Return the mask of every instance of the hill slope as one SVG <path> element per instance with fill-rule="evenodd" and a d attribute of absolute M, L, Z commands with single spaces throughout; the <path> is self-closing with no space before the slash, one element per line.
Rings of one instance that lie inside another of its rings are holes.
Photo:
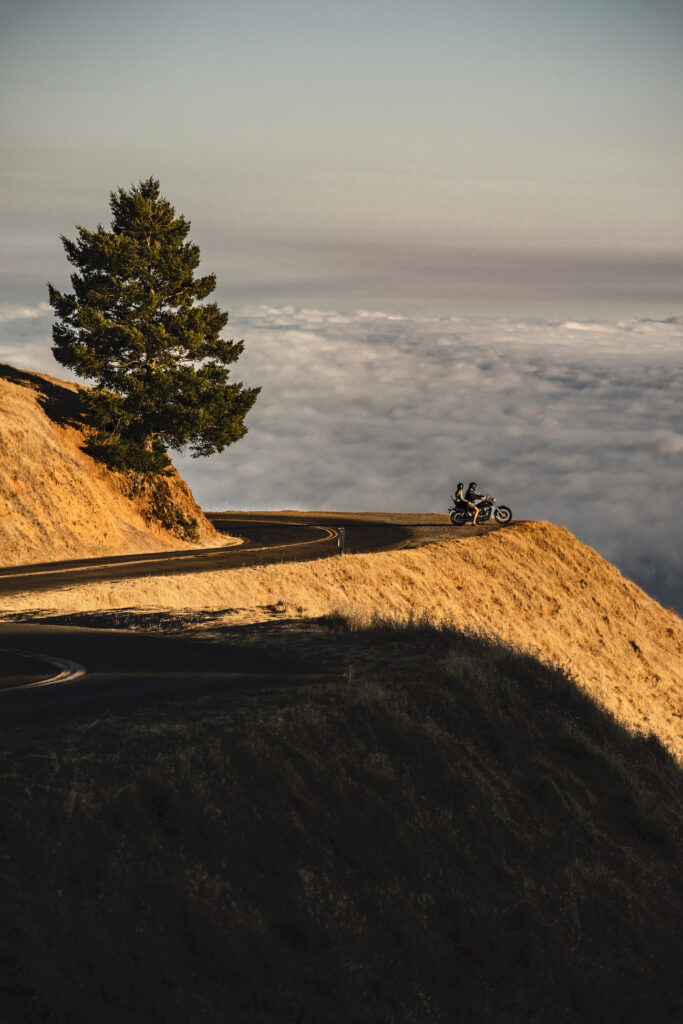
<path fill-rule="evenodd" d="M 654 734 L 683 760 L 683 625 L 676 614 L 663 608 L 603 558 L 562 527 L 540 522 L 522 522 L 481 536 L 454 535 L 454 539 L 413 549 L 228 571 L 98 584 L 0 599 L 0 611 L 80 614 L 83 623 L 107 621 L 108 610 L 126 609 L 114 617 L 119 625 L 149 627 L 149 611 L 162 612 L 162 628 L 186 629 L 218 639 L 248 639 L 247 624 L 337 616 L 357 629 L 414 624 L 453 628 L 470 633 L 483 634 L 570 673 L 587 693 L 631 730 Z"/>
<path fill-rule="evenodd" d="M 520 523 L 488 535 L 464 536 L 414 549 L 221 572 L 92 585 L 1 600 L 0 609 L 63 611 L 80 624 L 157 628 L 254 648 L 254 674 L 178 697 L 65 717 L 59 728 L 37 716 L 5 732 L 0 764 L 0 900 L 7 911 L 0 935 L 0 999 L 12 1019 L 74 1024 L 195 1020 L 414 1024 L 645 1021 L 675 1020 L 682 994 L 677 946 L 683 902 L 680 881 L 682 767 L 656 739 L 681 756 L 681 623 L 565 530 L 545 523 Z M 265 647 L 284 670 L 263 673 L 260 657 Z"/>
<path fill-rule="evenodd" d="M 223 542 L 195 502 L 189 489 L 176 472 L 152 485 L 134 476 L 111 471 L 83 451 L 86 435 L 81 415 L 78 386 L 51 377 L 0 366 L 0 566 L 62 559 L 179 548 Z"/>
<path fill-rule="evenodd" d="M 300 623 L 303 634 L 324 636 L 326 673 L 298 677 L 247 677 L 234 687 L 136 706 L 135 714 L 113 711 L 66 715 L 58 727 L 37 717 L 4 734 L 0 760 L 0 876 L 0 999 L 7 1021 L 50 1021 L 54 1024 L 166 1024 L 184 1021 L 285 1024 L 501 1024 L 675 1021 L 683 992 L 678 951 L 683 902 L 680 881 L 682 770 L 657 742 L 632 736 L 562 675 L 534 659 L 451 629 L 315 629 Z"/>

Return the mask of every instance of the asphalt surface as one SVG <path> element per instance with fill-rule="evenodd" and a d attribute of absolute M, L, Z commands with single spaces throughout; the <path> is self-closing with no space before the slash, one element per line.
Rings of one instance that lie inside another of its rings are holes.
<path fill-rule="evenodd" d="M 0 724 L 55 718 L 153 701 L 166 701 L 182 694 L 183 698 L 219 689 L 221 693 L 278 688 L 312 680 L 314 670 L 289 658 L 285 667 L 262 652 L 130 632 L 21 622 L 0 622 Z M 337 556 L 339 528 L 345 530 L 345 550 L 350 553 L 374 551 L 455 536 L 444 516 L 409 517 L 351 516 L 331 513 L 305 514 L 213 513 L 209 515 L 217 529 L 244 540 L 239 546 L 77 560 L 0 569 L 0 594 L 50 590 L 93 582 L 210 571 L 254 565 Z M 493 523 L 461 533 L 463 538 L 500 528 Z"/>
<path fill-rule="evenodd" d="M 125 704 L 228 689 L 241 692 L 248 688 L 292 684 L 310 677 L 310 669 L 288 661 L 287 668 L 258 652 L 188 642 L 168 637 L 148 636 L 122 631 L 9 622 L 0 623 L 0 723 L 36 720 L 112 708 Z M 100 581 L 210 571 L 277 562 L 309 560 L 338 554 L 338 528 L 344 526 L 346 552 L 371 551 L 401 545 L 408 532 L 399 524 L 348 517 L 310 516 L 259 518 L 258 514 L 219 513 L 210 515 L 217 529 L 243 539 L 240 546 L 47 563 L 0 569 L 0 594 L 49 590 Z"/>
<path fill-rule="evenodd" d="M 0 595 L 48 590 L 88 583 L 155 576 L 194 573 L 289 561 L 304 561 L 338 554 L 337 528 L 344 525 L 346 536 L 346 551 L 351 552 L 373 551 L 399 544 L 405 535 L 406 530 L 396 524 L 368 521 L 347 517 L 334 524 L 317 522 L 315 517 L 301 517 L 297 522 L 285 517 L 259 519 L 257 515 L 230 513 L 208 514 L 218 530 L 242 538 L 244 542 L 238 546 L 84 559 L 0 568 Z"/>
<path fill-rule="evenodd" d="M 118 709 L 124 705 L 159 704 L 177 697 L 195 697 L 218 691 L 240 696 L 249 691 L 279 689 L 316 678 L 308 667 L 288 658 L 286 667 L 279 661 L 262 653 L 219 645 L 194 643 L 170 637 L 141 635 L 125 631 L 89 629 L 67 626 L 0 623 L 0 728 L 16 724 Z M 77 670 L 70 677 L 57 682 L 52 681 L 67 665 Z"/>

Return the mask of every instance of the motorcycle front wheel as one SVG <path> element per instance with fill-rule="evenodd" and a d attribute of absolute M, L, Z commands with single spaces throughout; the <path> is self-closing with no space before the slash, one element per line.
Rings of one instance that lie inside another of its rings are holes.
<path fill-rule="evenodd" d="M 450 513 L 451 523 L 455 526 L 459 527 L 464 526 L 467 520 L 466 516 L 463 512 L 455 511 Z"/>
<path fill-rule="evenodd" d="M 504 525 L 510 522 L 512 518 L 512 511 L 506 506 L 501 505 L 496 507 L 494 514 L 495 519 L 499 524 Z"/>

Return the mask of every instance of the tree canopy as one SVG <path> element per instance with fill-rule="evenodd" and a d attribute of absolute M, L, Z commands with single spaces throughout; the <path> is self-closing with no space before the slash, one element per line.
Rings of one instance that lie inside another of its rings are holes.
<path fill-rule="evenodd" d="M 219 452 L 246 434 L 245 418 L 260 390 L 229 381 L 229 367 L 242 353 L 245 344 L 220 337 L 229 317 L 216 303 L 201 303 L 216 287 L 216 275 L 195 276 L 200 260 L 200 247 L 186 240 L 191 224 L 161 195 L 159 182 L 151 177 L 135 186 L 110 193 L 111 230 L 98 226 L 94 232 L 78 225 L 75 242 L 61 236 L 68 260 L 77 270 L 71 276 L 72 293 L 66 295 L 48 284 L 50 302 L 55 311 L 52 352 L 59 363 L 96 382 L 83 399 L 96 432 L 94 446 L 110 464 L 150 472 L 162 471 L 167 464 L 166 450 L 188 447 L 195 458 Z"/>

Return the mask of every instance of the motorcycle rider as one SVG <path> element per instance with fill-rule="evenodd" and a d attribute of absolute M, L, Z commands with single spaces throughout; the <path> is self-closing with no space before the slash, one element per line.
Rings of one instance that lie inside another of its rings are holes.
<path fill-rule="evenodd" d="M 467 509 L 467 504 L 465 501 L 463 493 L 464 484 L 462 482 L 458 482 L 454 497 L 454 507 L 465 512 Z"/>
<path fill-rule="evenodd" d="M 470 482 L 464 497 L 465 504 L 467 505 L 468 511 L 473 512 L 473 521 L 472 525 L 476 525 L 479 515 L 479 508 L 475 503 L 475 502 L 484 498 L 485 494 L 476 493 L 477 482 Z"/>

